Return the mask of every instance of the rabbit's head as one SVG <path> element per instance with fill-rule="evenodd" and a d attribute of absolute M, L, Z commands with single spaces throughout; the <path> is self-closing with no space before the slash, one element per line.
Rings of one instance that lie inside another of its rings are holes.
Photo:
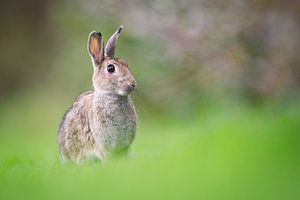
<path fill-rule="evenodd" d="M 94 88 L 97 93 L 119 95 L 123 96 L 127 95 L 132 92 L 135 88 L 137 83 L 128 68 L 127 63 L 123 60 L 119 58 L 114 57 L 115 47 L 119 35 L 122 30 L 123 26 L 120 26 L 117 30 L 109 39 L 105 47 L 101 33 L 93 31 L 89 34 L 88 43 L 88 51 L 92 59 L 94 70 L 92 79 Z"/>

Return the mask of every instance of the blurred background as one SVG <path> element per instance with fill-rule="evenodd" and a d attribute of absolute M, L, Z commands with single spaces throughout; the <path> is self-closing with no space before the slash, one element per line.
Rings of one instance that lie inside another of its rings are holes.
<path fill-rule="evenodd" d="M 254 194 L 266 199 L 299 197 L 300 120 L 300 1 L 260 0 L 190 0 L 186 1 L 174 0 L 101 0 L 62 0 L 1 1 L 0 11 L 0 185 L 6 185 L 6 189 L 0 189 L 0 197 L 12 198 L 22 194 L 35 194 L 39 198 L 53 197 L 62 195 L 66 198 L 81 197 L 97 184 L 108 188 L 101 194 L 110 196 L 111 186 L 117 183 L 134 185 L 139 192 L 135 192 L 129 187 L 115 186 L 116 195 L 140 198 L 153 189 L 149 198 L 194 198 L 220 195 L 223 199 L 236 197 L 247 198 Z M 93 30 L 100 31 L 106 41 L 119 25 L 125 25 L 116 50 L 116 56 L 125 59 L 138 82 L 138 89 L 133 95 L 139 115 L 139 131 L 133 146 L 136 156 L 135 162 L 119 161 L 103 169 L 93 166 L 85 166 L 84 170 L 75 167 L 61 168 L 56 142 L 56 136 L 59 122 L 63 114 L 81 91 L 91 90 L 92 64 L 86 49 L 87 35 Z M 18 194 L 11 191 L 17 182 L 22 188 Z M 248 194 L 248 188 L 258 192 Z M 92 193 L 97 199 L 97 192 Z M 199 188 L 204 190 L 198 194 Z"/>

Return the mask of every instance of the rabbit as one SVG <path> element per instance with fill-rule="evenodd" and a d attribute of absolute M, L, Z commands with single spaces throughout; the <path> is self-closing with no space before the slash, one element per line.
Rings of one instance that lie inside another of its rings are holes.
<path fill-rule="evenodd" d="M 126 62 L 119 58 L 114 57 L 115 52 L 115 48 L 119 35 L 123 28 L 121 25 L 109 39 L 105 47 L 101 33 L 93 31 L 89 35 L 87 45 L 88 52 L 92 60 L 93 68 L 93 73 L 92 80 L 94 91 L 90 91 L 84 92 L 76 98 L 75 102 L 71 107 L 64 115 L 59 128 L 58 139 L 60 153 L 63 161 L 74 161 L 78 163 L 88 160 L 100 160 L 101 162 L 107 160 L 114 155 L 121 154 L 130 155 L 130 147 L 135 137 L 137 122 L 137 116 L 134 104 L 130 96 L 131 92 L 135 90 L 137 83 L 130 71 Z"/>

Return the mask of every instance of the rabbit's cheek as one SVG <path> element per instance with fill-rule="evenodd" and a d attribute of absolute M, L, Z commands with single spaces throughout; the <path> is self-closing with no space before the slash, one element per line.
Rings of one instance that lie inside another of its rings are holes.
<path fill-rule="evenodd" d="M 99 78 L 97 78 L 93 80 L 93 85 L 96 91 L 98 91 L 105 92 L 105 93 L 109 90 L 108 85 L 105 80 L 106 79 Z"/>

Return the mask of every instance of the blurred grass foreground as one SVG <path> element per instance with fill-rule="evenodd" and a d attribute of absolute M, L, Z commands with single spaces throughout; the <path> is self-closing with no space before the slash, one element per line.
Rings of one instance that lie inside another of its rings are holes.
<path fill-rule="evenodd" d="M 300 5 L 298 1 L 287 3 L 277 0 L 259 0 L 251 1 L 227 0 L 223 1 L 207 0 L 178 1 L 174 0 L 152 1 L 110 1 L 75 1 L 18 0 L 1 2 L 0 11 L 0 72 L 0 199 L 273 199 L 300 199 L 300 66 L 300 12 Z M 106 39 L 121 23 L 125 28 L 120 37 L 116 52 L 117 56 L 125 59 L 138 82 L 139 87 L 133 96 L 139 115 L 138 133 L 132 147 L 134 152 L 131 159 L 116 159 L 104 164 L 90 163 L 79 165 L 61 163 L 57 143 L 57 129 L 62 115 L 80 92 L 91 89 L 92 65 L 86 50 L 87 35 L 91 30 L 101 31 Z"/>

